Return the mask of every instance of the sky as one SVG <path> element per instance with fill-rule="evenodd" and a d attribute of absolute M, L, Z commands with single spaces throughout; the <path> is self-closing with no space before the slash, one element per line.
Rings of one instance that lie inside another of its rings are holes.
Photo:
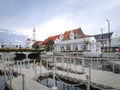
<path fill-rule="evenodd" d="M 120 35 L 120 0 L 0 0 L 0 28 L 9 30 L 14 31 L 16 31 L 28 36 L 29 38 L 33 37 L 33 27 L 35 27 L 36 33 L 36 39 L 42 41 L 40 40 L 44 40 L 50 36 L 61 34 L 62 34 L 66 31 L 72 30 L 77 28 L 81 28 L 85 34 L 89 34 L 92 35 L 97 34 L 101 34 L 101 29 L 103 29 L 103 33 L 107 33 L 108 31 L 108 22 L 105 20 L 108 19 L 110 23 L 110 31 L 115 33 L 119 33 Z"/>

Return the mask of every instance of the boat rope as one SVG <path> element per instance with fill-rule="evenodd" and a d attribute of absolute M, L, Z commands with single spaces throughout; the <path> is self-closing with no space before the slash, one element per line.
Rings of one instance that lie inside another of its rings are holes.
<path fill-rule="evenodd" d="M 117 90 L 119 89 L 111 88 L 102 88 L 95 85 L 91 83 L 90 84 L 91 86 L 95 88 L 97 88 L 101 90 Z"/>
<path fill-rule="evenodd" d="M 56 78 L 63 83 L 67 85 L 75 86 L 79 86 L 85 84 L 85 82 L 77 84 L 70 84 L 66 83 L 57 76 L 55 75 Z"/>

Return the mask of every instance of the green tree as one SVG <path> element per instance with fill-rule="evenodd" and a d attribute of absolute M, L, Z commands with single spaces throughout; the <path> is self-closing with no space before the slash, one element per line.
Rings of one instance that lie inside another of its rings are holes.
<path fill-rule="evenodd" d="M 36 43 L 35 42 L 32 46 L 32 48 L 37 49 L 39 48 L 39 45 Z"/>
<path fill-rule="evenodd" d="M 53 44 L 54 44 L 53 40 L 49 40 L 46 46 L 46 51 L 52 51 L 53 49 Z"/>

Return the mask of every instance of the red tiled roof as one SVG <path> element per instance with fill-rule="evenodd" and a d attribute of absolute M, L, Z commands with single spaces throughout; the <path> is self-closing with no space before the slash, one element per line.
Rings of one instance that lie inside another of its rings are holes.
<path fill-rule="evenodd" d="M 63 35 L 65 40 L 69 40 L 71 38 L 69 37 L 71 32 L 75 33 L 73 34 L 80 32 L 78 31 L 79 29 L 80 28 L 76 29 L 75 29 L 68 31 L 65 32 L 64 35 Z"/>
<path fill-rule="evenodd" d="M 43 41 L 35 41 L 36 44 L 40 46 L 42 45 Z"/>
<path fill-rule="evenodd" d="M 54 35 L 56 36 L 51 36 L 44 40 L 42 44 L 43 46 L 43 44 L 47 44 L 49 40 L 52 40 L 53 42 L 58 38 L 59 38 L 60 35 Z"/>

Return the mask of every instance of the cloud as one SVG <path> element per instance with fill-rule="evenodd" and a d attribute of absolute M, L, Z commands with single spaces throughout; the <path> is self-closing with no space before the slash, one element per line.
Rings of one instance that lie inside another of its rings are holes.
<path fill-rule="evenodd" d="M 0 27 L 4 26 L 5 28 L 18 31 L 28 36 L 29 37 L 33 37 L 33 32 L 32 34 L 33 27 L 36 27 L 36 38 L 39 40 L 43 40 L 48 37 L 54 35 L 63 33 L 68 30 L 70 30 L 81 27 L 84 33 L 89 34 L 97 34 L 101 33 L 100 28 L 105 28 L 104 32 L 107 32 L 107 24 L 106 19 L 109 19 L 111 23 L 111 29 L 112 29 L 117 32 L 118 31 L 119 33 L 119 27 L 120 21 L 118 20 L 120 15 L 119 11 L 120 9 L 120 5 L 119 0 L 92 0 L 94 1 L 86 0 L 61 0 L 60 2 L 56 1 L 51 3 L 47 2 L 43 2 L 41 6 L 41 3 L 34 3 L 33 5 L 26 2 L 26 8 L 22 8 L 14 17 L 6 20 L 7 19 L 0 19 L 4 22 L 1 22 Z M 37 4 L 37 6 L 32 6 Z M 47 4 L 47 8 L 46 6 Z"/>
<path fill-rule="evenodd" d="M 36 28 L 38 38 L 43 40 L 48 37 L 50 36 L 57 35 L 63 33 L 67 30 L 70 30 L 75 28 L 78 26 L 71 20 L 70 19 L 69 15 L 68 17 L 66 16 L 56 16 L 58 17 L 54 17 L 46 22 L 42 24 L 41 24 L 38 26 Z"/>

